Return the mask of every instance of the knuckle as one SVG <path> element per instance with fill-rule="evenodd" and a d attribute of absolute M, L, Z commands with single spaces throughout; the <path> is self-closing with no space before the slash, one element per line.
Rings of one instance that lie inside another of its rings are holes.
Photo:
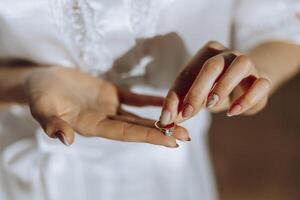
<path fill-rule="evenodd" d="M 221 60 L 219 59 L 214 58 L 212 59 L 207 60 L 205 64 L 204 63 L 205 67 L 205 70 L 207 70 L 209 74 L 210 73 L 221 72 L 223 69 L 223 64 Z"/>
<path fill-rule="evenodd" d="M 237 59 L 236 62 L 239 63 L 240 66 L 247 71 L 251 71 L 250 70 L 254 65 L 250 58 L 248 56 L 244 55 L 241 55 L 236 58 Z"/>
<path fill-rule="evenodd" d="M 229 94 L 231 89 L 229 86 L 230 85 L 224 82 L 221 82 L 217 84 L 215 88 L 215 93 L 217 93 L 220 97 L 224 95 L 225 94 Z"/>
<path fill-rule="evenodd" d="M 187 99 L 190 105 L 191 104 L 193 107 L 198 108 L 200 105 L 201 107 L 201 105 L 203 101 L 203 99 L 200 94 L 196 93 L 192 91 L 191 91 L 188 96 Z"/>
<path fill-rule="evenodd" d="M 261 86 L 262 84 L 262 88 L 263 86 L 265 90 L 268 91 L 270 90 L 271 84 L 269 80 L 265 78 L 261 78 L 259 79 Z"/>
<path fill-rule="evenodd" d="M 244 55 L 244 54 L 236 50 L 229 51 L 232 53 L 232 54 L 238 57 L 239 56 Z"/>
<path fill-rule="evenodd" d="M 217 41 L 212 40 L 208 42 L 207 42 L 206 46 L 209 48 L 217 49 L 218 50 L 222 50 L 226 48 L 221 44 L 221 43 Z"/>

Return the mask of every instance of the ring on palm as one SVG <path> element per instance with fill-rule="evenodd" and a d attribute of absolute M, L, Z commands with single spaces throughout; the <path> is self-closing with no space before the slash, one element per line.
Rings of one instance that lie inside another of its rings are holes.
<path fill-rule="evenodd" d="M 174 128 L 174 123 L 171 124 L 165 127 L 161 127 L 160 125 L 160 121 L 155 121 L 154 126 L 159 130 L 165 135 L 168 136 L 172 136 Z"/>

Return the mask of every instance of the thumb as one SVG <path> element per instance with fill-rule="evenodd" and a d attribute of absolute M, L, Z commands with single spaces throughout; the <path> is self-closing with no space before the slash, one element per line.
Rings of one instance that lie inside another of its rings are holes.
<path fill-rule="evenodd" d="M 74 132 L 72 126 L 62 119 L 58 117 L 54 116 L 55 117 L 50 117 L 45 119 L 39 120 L 38 118 L 38 121 L 41 125 L 43 129 L 48 136 L 52 138 L 58 138 L 61 142 L 67 146 L 69 146 L 73 143 L 74 139 Z"/>
<path fill-rule="evenodd" d="M 57 107 L 55 102 L 57 102 L 57 100 L 49 97 L 51 97 L 52 96 L 47 93 L 36 93 L 38 94 L 33 94 L 29 95 L 29 105 L 30 111 L 32 115 L 37 121 L 41 126 L 47 135 L 52 138 L 58 138 L 61 142 L 67 146 L 71 145 L 73 143 L 74 139 L 74 132 L 72 126 L 67 122 L 60 117 L 57 111 Z"/>
<path fill-rule="evenodd" d="M 146 95 L 134 93 L 128 90 L 124 90 L 122 89 L 120 90 L 119 91 L 119 96 L 121 103 L 123 103 L 128 105 L 139 106 L 137 107 L 146 106 L 162 106 L 164 101 L 164 98 L 159 96 Z"/>

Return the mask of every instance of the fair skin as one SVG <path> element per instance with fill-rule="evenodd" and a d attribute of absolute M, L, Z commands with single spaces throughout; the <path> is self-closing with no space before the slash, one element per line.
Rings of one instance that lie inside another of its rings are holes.
<path fill-rule="evenodd" d="M 193 58 L 186 66 L 178 76 L 168 93 L 164 103 L 160 120 L 163 125 L 174 123 L 178 124 L 189 119 L 195 115 L 202 109 L 206 107 L 214 111 L 218 111 L 227 110 L 227 117 L 235 116 L 243 114 L 248 115 L 255 114 L 264 108 L 266 104 L 271 90 L 275 90 L 286 78 L 291 76 L 299 71 L 300 57 L 300 50 L 299 46 L 281 42 L 275 42 L 261 45 L 253 49 L 248 56 L 237 51 L 233 51 L 226 48 L 220 43 L 213 41 L 206 44 Z M 271 83 L 273 81 L 273 88 Z"/>
<path fill-rule="evenodd" d="M 190 140 L 187 130 L 179 125 L 183 121 L 190 119 L 205 107 L 209 107 L 214 113 L 227 109 L 228 116 L 257 113 L 266 105 L 269 93 L 277 88 L 299 71 L 300 59 L 300 46 L 283 42 L 272 42 L 260 45 L 250 51 L 248 56 L 235 51 L 230 51 L 217 42 L 208 42 L 187 64 L 179 75 L 165 98 L 136 94 L 119 88 L 115 85 L 103 79 L 93 77 L 76 69 L 71 69 L 54 66 L 35 66 L 18 64 L 12 67 L 5 63 L 0 66 L 0 103 L 20 103 L 28 105 L 33 116 L 39 123 L 49 137 L 59 139 L 65 144 L 72 144 L 74 140 L 74 131 L 81 135 L 89 137 L 99 137 L 129 142 L 142 142 L 170 147 L 178 147 L 176 139 L 186 141 Z M 123 104 L 138 106 L 162 106 L 163 116 L 160 117 L 162 124 L 169 124 L 173 122 L 177 123 L 173 136 L 165 136 L 153 126 L 154 120 L 139 117 L 121 108 Z"/>

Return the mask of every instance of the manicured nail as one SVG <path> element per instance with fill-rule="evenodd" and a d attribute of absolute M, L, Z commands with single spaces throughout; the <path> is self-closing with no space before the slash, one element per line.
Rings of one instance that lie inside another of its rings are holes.
<path fill-rule="evenodd" d="M 219 96 L 216 94 L 213 94 L 209 95 L 209 96 L 207 100 L 207 108 L 211 108 L 216 105 L 216 104 L 219 100 Z"/>
<path fill-rule="evenodd" d="M 227 116 L 229 117 L 234 116 L 240 114 L 240 113 L 242 109 L 241 105 L 237 104 L 235 105 L 228 111 Z"/>
<path fill-rule="evenodd" d="M 174 148 L 178 148 L 179 146 L 176 142 L 176 146 L 172 147 Z"/>
<path fill-rule="evenodd" d="M 180 146 L 176 143 L 175 145 L 171 144 L 173 145 L 165 145 L 165 147 L 170 148 L 178 148 Z"/>
<path fill-rule="evenodd" d="M 163 110 L 163 111 L 160 118 L 160 124 L 164 126 L 168 125 L 171 119 L 171 113 L 169 111 L 165 110 Z"/>
<path fill-rule="evenodd" d="M 186 104 L 182 114 L 183 118 L 188 118 L 192 116 L 194 110 L 192 106 L 190 104 Z"/>
<path fill-rule="evenodd" d="M 189 138 L 183 139 L 177 139 L 183 142 L 187 142 L 192 140 L 188 137 Z"/>
<path fill-rule="evenodd" d="M 67 141 L 65 136 L 63 132 L 59 130 L 60 131 L 56 131 L 55 135 L 64 145 L 69 146 L 69 145 L 68 141 Z"/>

